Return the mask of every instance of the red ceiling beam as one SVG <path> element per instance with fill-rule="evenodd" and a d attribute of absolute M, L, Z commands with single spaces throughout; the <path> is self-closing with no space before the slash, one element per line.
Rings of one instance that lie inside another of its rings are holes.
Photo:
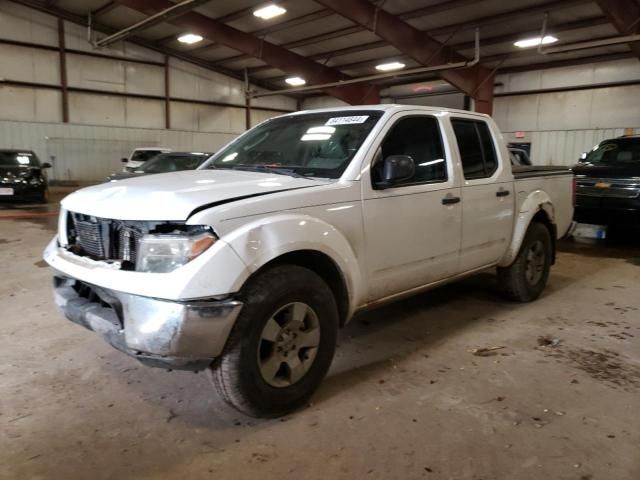
<path fill-rule="evenodd" d="M 640 5 L 634 0 L 595 0 L 609 20 L 622 35 L 630 35 L 640 33 Z M 636 56 L 640 59 L 640 42 L 634 42 L 629 44 L 629 46 Z"/>
<path fill-rule="evenodd" d="M 231 27 L 221 22 L 195 12 L 191 12 L 179 17 L 171 19 L 170 23 L 202 36 L 211 41 L 222 44 L 263 61 L 291 75 L 299 75 L 307 80 L 309 85 L 335 82 L 348 78 L 338 71 L 297 54 L 247 33 Z M 365 84 L 326 88 L 326 93 L 351 104 L 379 103 L 379 95 L 377 87 Z M 122 4 L 128 7 L 146 14 L 154 14 L 173 5 L 169 0 L 123 0 Z"/>
<path fill-rule="evenodd" d="M 316 0 L 316 2 L 334 11 L 371 31 L 419 63 L 426 66 L 432 66 L 463 61 L 467 60 L 451 48 L 434 39 L 430 36 L 366 0 L 352 0 L 348 2 L 341 0 Z M 476 111 L 492 114 L 494 72 L 479 65 L 470 68 L 459 70 L 446 70 L 439 73 L 441 77 L 466 94 L 474 98 Z"/>

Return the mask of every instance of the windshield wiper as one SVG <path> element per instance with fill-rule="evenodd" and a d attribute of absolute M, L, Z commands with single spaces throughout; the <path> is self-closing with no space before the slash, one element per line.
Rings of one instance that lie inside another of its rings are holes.
<path fill-rule="evenodd" d="M 215 166 L 215 168 L 230 169 L 236 170 L 251 171 L 265 173 L 270 173 L 290 176 L 298 178 L 305 178 L 304 176 L 299 174 L 292 169 L 289 169 L 285 167 L 274 167 L 263 165 L 258 165 L 239 164 L 233 165 Z"/>

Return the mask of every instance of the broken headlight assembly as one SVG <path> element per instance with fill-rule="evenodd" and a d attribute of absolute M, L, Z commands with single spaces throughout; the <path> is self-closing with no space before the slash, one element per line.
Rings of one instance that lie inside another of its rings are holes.
<path fill-rule="evenodd" d="M 198 233 L 190 233 L 145 234 L 140 240 L 136 264 L 136 271 L 142 272 L 165 273 L 171 272 L 201 255 L 216 242 L 217 238 L 212 232 L 205 231 Z"/>

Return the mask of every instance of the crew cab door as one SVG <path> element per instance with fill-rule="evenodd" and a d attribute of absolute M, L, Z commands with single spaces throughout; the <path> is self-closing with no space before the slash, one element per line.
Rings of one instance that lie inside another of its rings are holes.
<path fill-rule="evenodd" d="M 391 118 L 379 136 L 379 141 L 372 146 L 369 167 L 364 169 L 362 178 L 363 194 L 363 215 L 369 286 L 369 301 L 373 301 L 448 277 L 457 271 L 461 231 L 461 191 L 458 178 L 454 173 L 450 149 L 444 139 L 441 122 L 437 116 L 403 111 Z M 386 188 L 380 184 L 384 159 L 393 155 L 408 155 L 414 160 L 415 172 L 412 177 Z"/>
<path fill-rule="evenodd" d="M 511 239 L 514 219 L 514 204 L 515 193 L 509 158 L 499 147 L 487 122 L 479 117 L 462 117 L 453 116 L 451 122 L 456 140 L 458 153 L 464 176 L 462 187 L 462 240 L 460 256 L 460 268 L 462 272 L 495 264 L 503 255 L 507 249 Z"/>

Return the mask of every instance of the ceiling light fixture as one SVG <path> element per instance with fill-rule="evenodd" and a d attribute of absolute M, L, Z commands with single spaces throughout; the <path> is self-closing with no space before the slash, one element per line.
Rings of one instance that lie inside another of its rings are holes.
<path fill-rule="evenodd" d="M 388 71 L 397 70 L 401 69 L 405 67 L 405 64 L 400 62 L 389 62 L 391 63 L 387 63 L 381 64 L 376 66 L 376 69 L 380 71 Z"/>
<path fill-rule="evenodd" d="M 515 42 L 514 45 L 520 48 L 528 48 L 538 46 L 542 43 L 544 45 L 554 43 L 558 41 L 558 38 L 551 36 L 545 36 L 544 38 L 538 37 L 520 40 Z"/>
<path fill-rule="evenodd" d="M 253 15 L 262 19 L 267 20 L 281 15 L 286 13 L 286 9 L 275 4 L 269 4 L 254 11 Z"/>
<path fill-rule="evenodd" d="M 290 77 L 285 80 L 286 83 L 292 86 L 301 86 L 306 84 L 305 80 L 299 77 Z"/>
<path fill-rule="evenodd" d="M 190 33 L 187 33 L 178 37 L 178 41 L 185 44 L 194 44 L 199 42 L 203 40 L 203 37 L 199 35 Z"/>

